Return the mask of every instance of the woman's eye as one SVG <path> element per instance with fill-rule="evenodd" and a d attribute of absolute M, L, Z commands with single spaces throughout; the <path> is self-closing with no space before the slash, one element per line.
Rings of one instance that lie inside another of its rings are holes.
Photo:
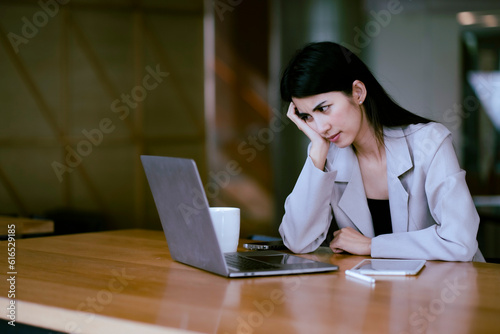
<path fill-rule="evenodd" d="M 304 121 L 308 121 L 310 119 L 310 115 L 306 113 L 301 113 L 296 110 L 295 112 L 298 117 L 302 120 Z"/>
<path fill-rule="evenodd" d="M 326 106 L 324 106 L 318 107 L 318 111 L 323 112 L 327 111 L 330 106 L 328 105 Z"/>

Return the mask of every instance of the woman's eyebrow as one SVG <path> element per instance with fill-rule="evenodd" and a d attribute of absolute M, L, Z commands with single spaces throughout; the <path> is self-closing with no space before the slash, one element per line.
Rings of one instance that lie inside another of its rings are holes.
<path fill-rule="evenodd" d="M 327 102 L 326 100 L 322 102 L 321 102 L 314 107 L 313 110 L 314 111 L 315 111 L 319 110 L 320 106 L 321 108 L 323 104 Z"/>
<path fill-rule="evenodd" d="M 304 116 L 305 115 L 309 115 L 308 113 L 304 113 L 300 112 L 296 107 L 295 109 L 295 113 L 300 117 Z"/>

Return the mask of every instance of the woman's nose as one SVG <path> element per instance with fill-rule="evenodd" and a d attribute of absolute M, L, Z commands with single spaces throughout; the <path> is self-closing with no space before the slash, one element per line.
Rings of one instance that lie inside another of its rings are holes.
<path fill-rule="evenodd" d="M 327 132 L 330 128 L 330 126 L 328 120 L 321 117 L 317 118 L 316 119 L 316 124 L 318 133 L 323 134 Z"/>

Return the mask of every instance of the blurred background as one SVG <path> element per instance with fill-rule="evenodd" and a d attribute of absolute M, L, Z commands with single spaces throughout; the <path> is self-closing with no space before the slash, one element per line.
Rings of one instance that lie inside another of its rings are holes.
<path fill-rule="evenodd" d="M 162 229 L 139 158 L 140 154 L 187 157 L 197 161 L 210 206 L 236 206 L 242 209 L 242 237 L 258 234 L 276 237 L 285 198 L 291 190 L 306 158 L 307 139 L 284 116 L 286 108 L 279 99 L 279 75 L 293 53 L 307 42 L 328 40 L 340 43 L 361 57 L 396 101 L 409 110 L 442 123 L 452 131 L 456 150 L 482 219 L 478 240 L 487 258 L 500 258 L 500 35 L 500 2 L 495 0 L 195 0 L 0 0 L 0 215 L 54 220 L 56 234 L 129 228 Z"/>

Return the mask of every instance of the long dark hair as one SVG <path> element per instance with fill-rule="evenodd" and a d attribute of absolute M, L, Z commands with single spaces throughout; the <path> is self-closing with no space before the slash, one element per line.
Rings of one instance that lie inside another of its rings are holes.
<path fill-rule="evenodd" d="M 365 84 L 367 95 L 363 103 L 367 119 L 374 129 L 377 140 L 383 144 L 383 127 L 401 126 L 419 123 L 428 123 L 430 120 L 414 114 L 398 105 L 387 93 L 379 83 L 368 68 L 356 55 L 346 48 L 336 43 L 330 42 L 309 43 L 296 52 L 283 72 L 280 85 L 282 99 L 286 102 L 292 102 L 292 97 L 301 98 L 328 92 L 337 91 L 342 92 L 348 96 L 352 96 L 352 85 L 355 80 L 359 80 Z"/>

